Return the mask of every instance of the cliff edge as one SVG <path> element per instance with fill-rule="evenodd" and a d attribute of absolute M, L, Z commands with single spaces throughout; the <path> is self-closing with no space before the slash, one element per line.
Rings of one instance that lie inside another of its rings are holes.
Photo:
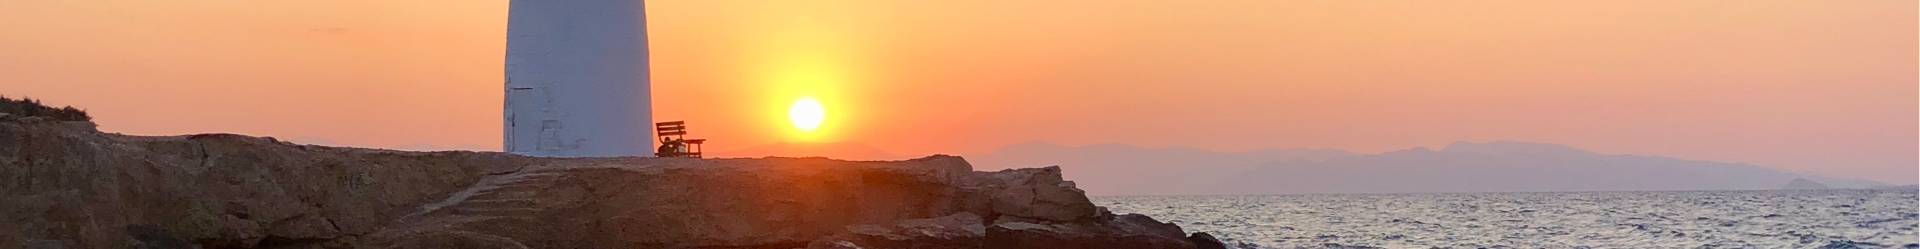
<path fill-rule="evenodd" d="M 413 152 L 300 145 L 267 138 L 227 134 L 171 136 L 130 136 L 98 132 L 92 123 L 0 114 L 0 200 L 0 248 L 482 248 L 1220 248 L 1205 233 L 1189 237 L 1177 226 L 1137 214 L 1115 215 L 1093 205 L 1056 167 L 977 172 L 960 157 L 938 156 L 902 161 L 846 161 L 817 158 L 708 159 L 667 158 L 535 158 L 488 152 Z"/>

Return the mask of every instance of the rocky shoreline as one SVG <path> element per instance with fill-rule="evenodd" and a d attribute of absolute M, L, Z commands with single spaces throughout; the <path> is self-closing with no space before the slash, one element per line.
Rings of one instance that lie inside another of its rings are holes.
<path fill-rule="evenodd" d="M 1180 227 L 1137 214 L 1116 215 L 1092 204 L 1056 167 L 977 172 L 961 157 L 936 156 L 904 161 L 846 161 L 817 158 L 706 159 L 665 158 L 537 158 L 487 152 L 417 152 L 301 145 L 268 138 L 226 134 L 171 136 L 130 136 L 98 132 L 92 123 L 0 114 L 0 200 L 0 243 L 0 247 L 51 248 L 825 248 L 1224 248 L 1208 234 L 1186 234 Z"/>

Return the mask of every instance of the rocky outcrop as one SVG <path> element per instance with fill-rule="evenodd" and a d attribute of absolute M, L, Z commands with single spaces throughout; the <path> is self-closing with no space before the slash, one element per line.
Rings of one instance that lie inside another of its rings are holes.
<path fill-rule="evenodd" d="M 1037 169 L 1015 169 L 1005 170 L 966 181 L 963 188 L 991 197 L 991 213 L 996 214 L 1063 222 L 1088 220 L 1094 217 L 1096 207 L 1087 201 L 1084 191 L 1077 189 L 1071 181 L 1064 181 L 1059 167 L 1054 166 Z"/>
<path fill-rule="evenodd" d="M 939 218 L 906 220 L 887 225 L 859 225 L 847 227 L 846 231 L 811 242 L 808 248 L 813 249 L 899 248 L 943 249 L 985 248 L 986 229 L 983 218 L 969 213 L 963 212 Z"/>
<path fill-rule="evenodd" d="M 1116 216 L 1109 215 L 1094 222 L 1083 222 L 1061 223 L 1019 218 L 1004 218 L 995 222 L 988 230 L 987 248 L 1054 248 L 1065 249 L 1084 248 L 1088 249 L 1109 248 L 1197 248 L 1176 225 L 1159 222 L 1147 216 L 1136 214 L 1128 214 Z"/>
<path fill-rule="evenodd" d="M 356 248 L 1132 248 L 1197 248 L 1179 227 L 1139 215 L 1112 215 L 1095 206 L 1055 167 L 977 173 L 961 158 L 943 155 L 904 161 L 845 161 L 815 158 L 707 159 L 667 158 L 533 158 L 486 152 L 415 152 L 297 145 L 273 139 L 224 134 L 152 137 L 100 133 L 89 123 L 0 116 L 0 200 L 0 243 L 0 247 L 127 248 L 258 248 L 281 247 Z"/>
<path fill-rule="evenodd" d="M 1117 245 L 1134 248 L 1194 248 L 1178 227 L 1138 215 L 1102 216 L 1080 191 L 1061 179 L 1058 167 L 974 173 L 963 159 L 946 155 L 895 162 L 854 162 L 815 158 L 716 159 L 645 158 L 555 160 L 508 174 L 489 176 L 471 188 L 449 196 L 445 206 L 433 206 L 401 221 L 399 226 L 369 237 L 369 244 L 408 246 L 468 233 L 497 236 L 526 245 L 575 248 L 1055 248 L 1112 248 Z M 497 247 L 514 247 L 504 242 Z"/>

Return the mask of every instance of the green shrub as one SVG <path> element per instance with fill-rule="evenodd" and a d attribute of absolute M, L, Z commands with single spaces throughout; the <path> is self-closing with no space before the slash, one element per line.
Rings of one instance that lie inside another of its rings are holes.
<path fill-rule="evenodd" d="M 60 108 L 55 108 L 44 105 L 37 100 L 29 98 L 14 99 L 4 96 L 0 96 L 0 113 L 33 117 L 43 117 L 57 120 L 68 121 L 91 121 L 91 117 L 83 110 L 69 106 Z"/>

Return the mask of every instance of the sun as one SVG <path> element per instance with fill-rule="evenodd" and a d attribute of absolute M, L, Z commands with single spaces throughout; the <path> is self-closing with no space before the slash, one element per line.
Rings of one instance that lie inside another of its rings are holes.
<path fill-rule="evenodd" d="M 825 117 L 824 109 L 818 101 L 811 97 L 801 97 L 793 103 L 789 109 L 789 116 L 792 123 L 796 128 L 805 131 L 810 131 L 815 129 L 821 124 Z"/>

